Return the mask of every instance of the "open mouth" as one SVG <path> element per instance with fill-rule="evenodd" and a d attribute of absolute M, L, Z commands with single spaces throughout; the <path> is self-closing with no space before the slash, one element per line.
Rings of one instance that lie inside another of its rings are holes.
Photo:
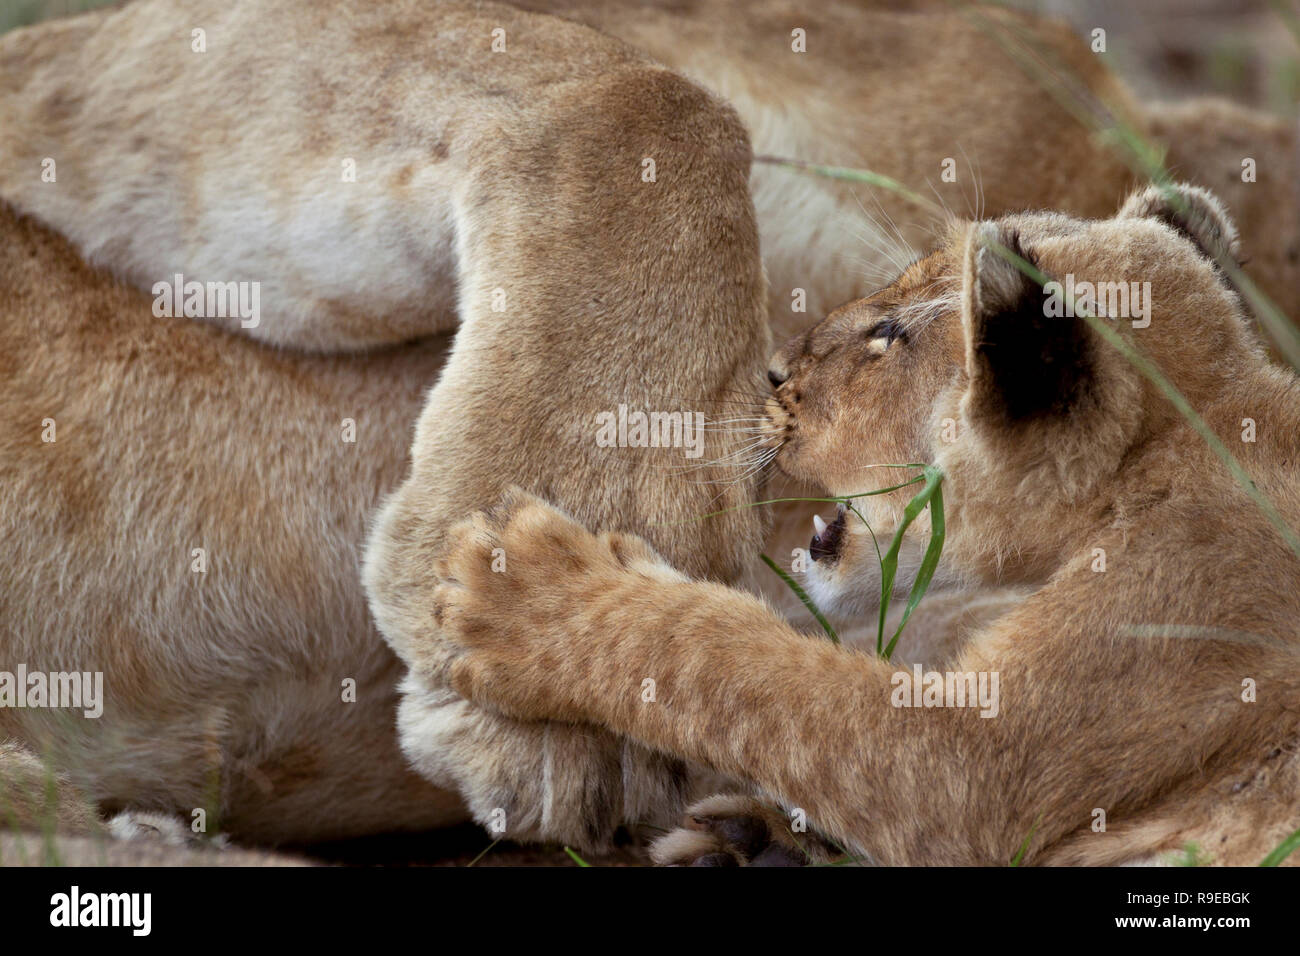
<path fill-rule="evenodd" d="M 837 516 L 833 522 L 828 523 L 818 515 L 813 517 L 815 532 L 810 544 L 809 552 L 813 561 L 823 560 L 832 563 L 837 560 L 845 531 L 847 510 L 840 504 Z"/>

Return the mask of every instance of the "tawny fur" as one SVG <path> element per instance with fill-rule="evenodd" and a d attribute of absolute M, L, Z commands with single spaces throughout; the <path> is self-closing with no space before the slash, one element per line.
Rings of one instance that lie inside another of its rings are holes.
<path fill-rule="evenodd" d="M 470 698 L 520 718 L 569 720 L 608 728 L 656 749 L 746 778 L 789 807 L 800 807 L 834 842 L 886 864 L 1006 864 L 1030 833 L 1027 861 L 1106 864 L 1147 861 L 1194 843 L 1214 863 L 1258 864 L 1300 821 L 1300 556 L 1170 403 L 1082 319 L 1043 321 L 1043 290 L 992 249 L 1012 249 L 1050 276 L 1151 282 L 1153 313 L 1146 329 L 1115 318 L 1101 320 L 1152 359 L 1235 455 L 1292 530 L 1300 523 L 1300 379 L 1270 362 L 1213 259 L 1234 229 L 1213 197 L 1186 187 L 1170 199 L 1154 188 L 1133 197 L 1112 220 L 1084 221 L 1044 212 L 963 227 L 888 290 L 847 307 L 781 351 L 771 418 L 784 466 L 840 495 L 858 490 L 862 466 L 885 460 L 933 461 L 945 470 L 950 563 L 985 581 L 1031 589 L 1029 595 L 967 642 L 950 669 L 1000 674 L 1001 710 L 989 720 L 972 708 L 892 706 L 894 663 L 797 633 L 752 595 L 687 578 L 633 542 L 588 532 L 549 505 L 516 491 L 497 510 L 453 530 L 436 599 L 452 684 Z M 874 351 L 870 331 L 942 277 L 959 285 L 960 304 Z M 843 595 L 872 556 L 861 533 L 850 535 L 822 592 Z M 1032 361 L 1005 367 L 1005 350 L 1027 339 L 1035 359 L 1066 370 L 1059 379 Z M 490 573 L 485 548 L 512 555 L 510 574 Z M 1256 421 L 1256 441 L 1241 440 L 1244 418 Z M 951 442 L 935 424 L 947 417 L 958 426 Z M 646 677 L 657 682 L 655 701 L 638 693 Z M 1027 381 L 1046 390 L 1026 406 Z"/>
<path fill-rule="evenodd" d="M 104 711 L 96 720 L 68 710 L 0 707 L 0 738 L 26 742 L 30 761 L 53 767 L 106 811 L 130 806 L 180 813 L 206 808 L 212 826 L 254 841 L 321 839 L 395 828 L 434 826 L 461 813 L 457 799 L 437 791 L 406 768 L 391 728 L 400 666 L 374 631 L 357 578 L 365 522 L 382 493 L 400 480 L 407 434 L 443 358 L 438 342 L 344 360 L 277 353 L 202 324 L 155 320 L 147 297 L 84 265 L 66 242 L 0 204 L 0 294 L 5 320 L 0 326 L 0 475 L 0 540 L 8 576 L 0 600 L 4 669 L 104 672 Z M 356 443 L 342 440 L 347 416 L 357 421 Z M 196 547 L 206 551 L 207 571 L 192 571 Z M 356 681 L 356 703 L 344 703 L 344 680 Z M 46 418 L 54 420 L 53 442 L 42 441 Z"/>
<path fill-rule="evenodd" d="M 753 496 L 755 484 L 686 486 L 645 455 L 612 462 L 570 442 L 589 435 L 589 412 L 629 400 L 723 414 L 757 376 L 770 322 L 783 338 L 841 301 L 868 293 L 928 232 L 896 198 L 762 164 L 744 176 L 749 150 L 877 170 L 922 187 L 927 180 L 958 214 L 980 196 L 988 214 L 1043 205 L 1098 216 L 1133 177 L 1100 143 L 1034 88 L 984 31 L 945 9 L 887 5 L 533 3 L 579 23 L 486 3 L 315 4 L 143 0 L 0 37 L 1 195 L 65 233 L 78 253 L 139 288 L 173 278 L 262 282 L 262 326 L 237 333 L 326 353 L 395 344 L 465 324 L 449 372 L 427 399 L 409 477 L 371 542 L 371 598 L 385 635 L 410 664 L 400 721 L 404 754 L 424 776 L 460 790 L 479 818 L 508 803 L 511 834 L 599 843 L 617 821 L 670 816 L 685 794 L 680 765 L 623 742 L 505 725 L 420 675 L 428 647 L 421 565 L 449 522 L 492 499 L 507 481 L 523 482 L 593 525 L 639 530 L 690 573 L 731 581 L 756 549 L 757 520 L 737 516 L 723 531 L 672 527 L 674 521 Z M 298 841 L 460 820 L 463 802 L 406 771 L 391 732 L 401 664 L 377 639 L 356 574 L 367 515 L 399 478 L 409 429 L 443 361 L 443 342 L 343 362 L 261 352 L 236 339 L 149 315 L 149 300 L 81 266 L 62 243 L 4 211 L 7 429 L 5 566 L 21 569 L 5 596 L 5 660 L 105 669 L 113 707 L 101 722 L 54 726 L 39 713 L 0 714 L 6 734 L 49 754 L 103 807 L 146 806 L 187 814 L 217 794 L 229 826 L 245 839 Z M 1276 208 L 1294 208 L 1294 178 L 1261 174 L 1242 227 L 1248 249 L 1271 264 L 1258 277 L 1286 306 L 1294 237 L 1269 231 Z M 1061 25 L 994 11 L 1078 72 L 1083 87 L 1143 128 L 1146 122 L 1105 68 Z M 1190 128 L 1196 145 L 1178 154 L 1183 175 L 1221 178 L 1237 146 L 1211 147 L 1241 113 L 1219 108 L 1164 113 L 1158 133 L 1175 142 Z M 1294 132 L 1255 116 L 1252 128 L 1282 155 Z M 916 624 L 912 632 L 938 634 L 916 653 L 946 655 L 959 641 Z M 342 705 L 339 683 L 353 676 L 361 688 L 357 705 Z M 509 311 L 494 322 L 485 297 L 502 288 Z M 58 421 L 60 443 L 37 443 L 42 418 Z M 205 577 L 188 570 L 194 546 L 212 555 Z M 792 27 L 808 29 L 809 53 L 790 51 Z M 941 162 L 956 154 L 959 183 L 940 182 Z M 358 444 L 340 440 L 342 418 L 357 420 Z M 756 269 L 755 235 L 762 236 L 767 292 Z M 657 159 L 657 183 L 640 181 L 644 157 Z M 191 52 L 193 28 L 207 31 L 207 53 Z M 44 158 L 57 161 L 57 182 L 40 181 Z M 806 313 L 790 311 L 795 289 L 807 292 Z M 340 181 L 346 159 L 356 160 L 356 183 Z M 490 52 L 499 26 L 509 52 Z"/>

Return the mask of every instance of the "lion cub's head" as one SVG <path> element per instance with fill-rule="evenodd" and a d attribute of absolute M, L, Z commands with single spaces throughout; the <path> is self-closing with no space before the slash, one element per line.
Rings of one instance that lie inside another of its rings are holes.
<path fill-rule="evenodd" d="M 1131 480 L 1137 450 L 1186 425 L 1168 401 L 1116 346 L 1133 346 L 1153 361 L 1197 409 L 1210 405 L 1238 377 L 1266 360 L 1218 263 L 1238 257 L 1236 230 L 1215 197 L 1192 186 L 1163 191 L 1153 187 L 1132 195 L 1112 220 L 1084 221 L 1053 213 L 1029 213 L 951 227 L 940 248 L 911 265 L 890 287 L 844 306 L 779 351 L 770 365 L 773 397 L 767 401 L 768 432 L 781 446 L 776 461 L 785 472 L 843 496 L 894 485 L 917 472 L 875 466 L 923 462 L 944 468 L 948 542 L 944 564 L 970 575 L 1029 583 L 1042 580 L 1078 550 Z M 842 508 L 833 524 L 819 523 L 812 547 L 811 589 L 818 600 L 846 611 L 854 596 L 872 599 L 878 556 L 862 522 Z M 916 485 L 884 496 L 855 499 L 883 549 Z M 1102 331 L 1080 315 L 1096 315 Z"/>

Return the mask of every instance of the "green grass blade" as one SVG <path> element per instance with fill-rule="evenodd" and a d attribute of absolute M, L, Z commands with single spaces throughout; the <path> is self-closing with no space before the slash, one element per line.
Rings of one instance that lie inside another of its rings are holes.
<path fill-rule="evenodd" d="M 473 867 L 501 842 L 501 838 L 499 838 L 494 840 L 486 847 L 472 860 L 465 867 Z"/>
<path fill-rule="evenodd" d="M 885 625 L 894 584 L 897 575 L 899 555 L 906 530 L 927 506 L 942 480 L 942 471 L 926 465 L 923 475 L 925 486 L 905 507 L 902 520 L 881 563 L 881 593 L 877 640 L 877 655 L 888 659 L 884 639 Z M 897 638 L 896 634 L 889 646 L 891 654 Z M 932 539 L 931 547 L 927 548 L 927 559 L 934 544 Z"/>
<path fill-rule="evenodd" d="M 759 556 L 785 583 L 800 600 L 821 626 L 831 641 L 836 644 L 840 644 L 840 639 L 832 626 L 804 589 L 767 554 L 763 553 Z"/>
<path fill-rule="evenodd" d="M 823 177 L 865 184 L 886 189 L 906 198 L 913 203 L 922 204 L 930 203 L 927 199 L 891 177 L 869 170 L 822 165 L 783 157 L 760 155 L 755 155 L 754 162 L 768 164 L 810 172 Z"/>
<path fill-rule="evenodd" d="M 1283 860 L 1300 847 L 1300 828 L 1288 837 L 1264 858 L 1259 865 L 1263 867 L 1275 867 L 1281 864 Z"/>
<path fill-rule="evenodd" d="M 931 534 L 909 596 L 909 600 L 897 629 L 885 650 L 885 660 L 891 659 L 903 629 L 928 589 L 940 559 L 946 533 L 940 474 L 932 486 L 933 490 L 929 502 L 931 521 Z"/>
<path fill-rule="evenodd" d="M 1042 818 L 1041 814 L 1035 820 L 1018 851 L 1009 863 L 1010 867 L 1019 867 L 1024 859 L 1035 832 Z"/>
<path fill-rule="evenodd" d="M 574 860 L 579 867 L 585 868 L 589 868 L 592 866 L 584 860 L 573 850 L 569 847 L 565 845 L 564 849 L 567 854 Z"/>

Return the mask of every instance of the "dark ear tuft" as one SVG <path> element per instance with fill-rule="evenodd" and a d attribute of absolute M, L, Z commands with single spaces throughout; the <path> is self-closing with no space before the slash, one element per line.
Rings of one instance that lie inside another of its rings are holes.
<path fill-rule="evenodd" d="M 1004 253 L 1008 252 L 1033 264 L 1032 256 L 1022 248 L 1018 231 L 1000 223 L 980 223 L 972 229 L 966 257 L 964 322 L 966 326 L 968 371 L 971 382 L 972 413 L 997 415 L 1007 425 L 1045 416 L 1061 416 L 1075 406 L 1090 386 L 1094 358 L 1091 340 L 1083 319 L 1048 314 L 1049 294 Z"/>
<path fill-rule="evenodd" d="M 1236 227 L 1221 201 L 1206 189 L 1186 184 L 1172 184 L 1164 187 L 1152 185 L 1133 193 L 1120 209 L 1117 218 L 1154 218 L 1172 227 L 1194 243 L 1205 255 L 1216 262 L 1226 258 L 1239 266 L 1242 261 L 1239 237 Z"/>

